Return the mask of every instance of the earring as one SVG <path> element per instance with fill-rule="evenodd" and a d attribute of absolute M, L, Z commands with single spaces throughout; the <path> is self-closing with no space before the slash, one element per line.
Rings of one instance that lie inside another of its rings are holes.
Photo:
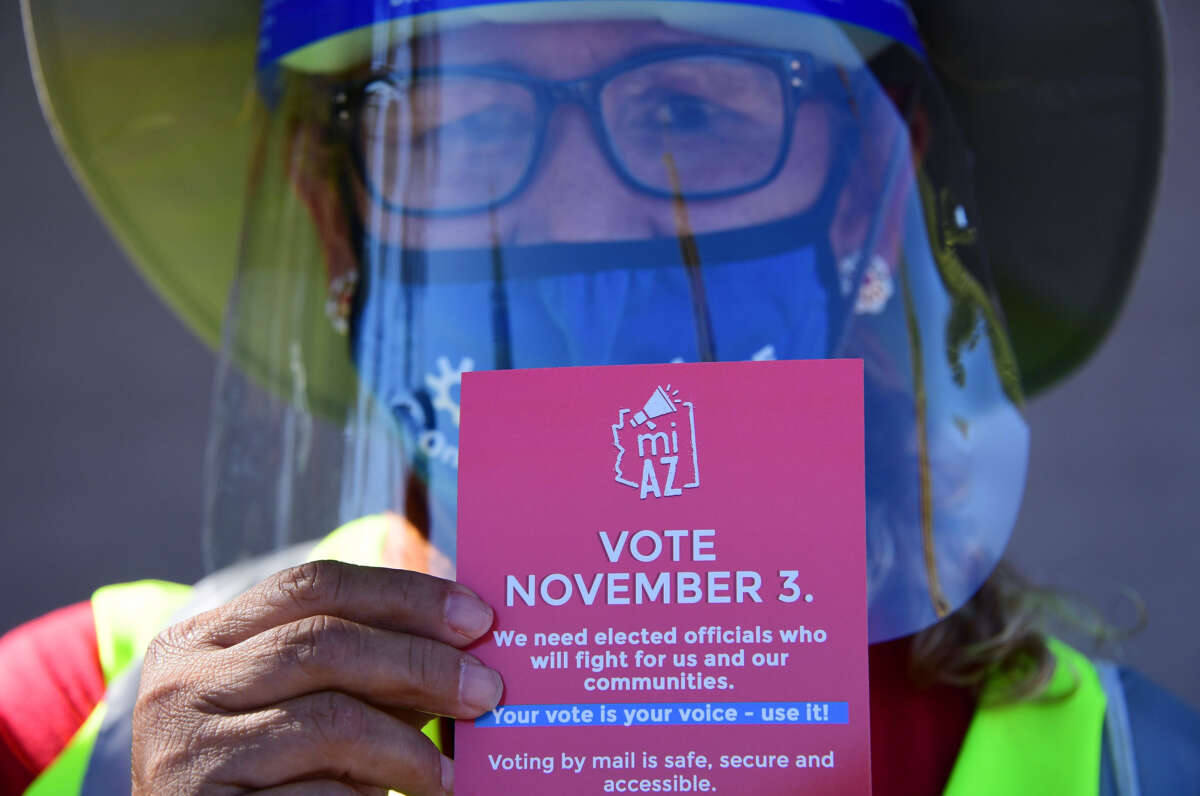
<path fill-rule="evenodd" d="M 862 274 L 854 307 L 855 314 L 877 314 L 882 313 L 894 292 L 894 283 L 891 267 L 881 255 L 875 254 Z M 863 255 L 859 251 L 844 256 L 838 263 L 838 273 L 842 296 L 848 297 L 853 287 L 852 283 Z"/>
<path fill-rule="evenodd" d="M 331 278 L 328 284 L 325 306 L 325 313 L 338 333 L 344 335 L 348 333 L 350 315 L 358 281 L 358 270 L 349 270 Z"/>

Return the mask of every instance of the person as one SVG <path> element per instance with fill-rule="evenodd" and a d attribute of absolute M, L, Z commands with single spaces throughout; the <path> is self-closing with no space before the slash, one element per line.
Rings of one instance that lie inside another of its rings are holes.
<path fill-rule="evenodd" d="M 1127 287 L 1149 212 L 1161 139 L 1161 33 L 1154 3 L 1132 3 L 1099 15 L 1086 47 L 1060 48 L 1074 22 L 1043 9 L 905 6 L 882 0 L 717 3 L 649 0 L 414 3 L 267 1 L 259 14 L 246 4 L 43 3 L 23 6 L 48 111 L 101 211 L 166 298 L 222 354 L 209 455 L 205 553 L 212 574 L 192 588 L 150 581 L 101 589 L 90 603 L 41 618 L 0 641 L 0 780 L 10 792 L 354 793 L 395 788 L 413 796 L 453 792 L 453 733 L 436 717 L 475 718 L 502 699 L 503 679 L 464 650 L 492 627 L 494 611 L 454 580 L 459 381 L 464 370 L 681 361 L 855 357 L 864 360 L 867 446 L 867 549 L 874 789 L 880 793 L 1200 793 L 1200 719 L 1135 673 L 1093 662 L 1023 621 L 1035 596 L 999 563 L 1019 506 L 1027 452 L 1022 396 L 1063 376 L 1100 341 Z M 1115 70 L 1142 90 L 1098 95 Z M 1098 133 L 1086 109 L 1101 95 L 1111 124 Z M 977 208 L 969 140 L 981 181 Z M 1004 81 L 1019 66 L 1041 76 Z"/>

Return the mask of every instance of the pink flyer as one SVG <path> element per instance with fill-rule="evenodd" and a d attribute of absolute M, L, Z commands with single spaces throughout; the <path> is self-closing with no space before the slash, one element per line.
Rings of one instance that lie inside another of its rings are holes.
<path fill-rule="evenodd" d="M 506 691 L 498 709 L 456 727 L 457 793 L 592 794 L 615 793 L 870 794 L 865 557 L 862 365 L 857 359 L 631 366 L 466 373 L 462 385 L 457 577 L 496 608 L 496 625 L 471 651 L 502 674 Z"/>

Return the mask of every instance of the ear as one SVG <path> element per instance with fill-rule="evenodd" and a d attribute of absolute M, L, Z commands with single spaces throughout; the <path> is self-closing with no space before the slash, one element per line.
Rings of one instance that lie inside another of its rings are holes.
<path fill-rule="evenodd" d="M 327 276 L 326 312 L 338 330 L 345 333 L 359 275 L 359 264 L 347 211 L 347 206 L 338 176 L 337 155 L 328 141 L 324 128 L 311 122 L 302 122 L 295 127 L 288 139 L 286 170 L 293 189 L 306 209 L 318 236 Z"/>
<path fill-rule="evenodd" d="M 893 134 L 865 143 L 863 152 L 855 158 L 845 188 L 839 198 L 830 230 L 830 244 L 836 259 L 840 262 L 843 258 L 860 252 L 879 213 L 884 213 L 873 251 L 895 268 L 902 239 L 905 197 L 914 182 L 917 154 L 907 141 L 902 140 L 894 127 Z M 899 154 L 903 161 L 897 165 L 900 170 L 891 186 L 885 186 L 897 145 L 908 150 Z M 881 195 L 886 188 L 888 195 Z"/>
<path fill-rule="evenodd" d="M 922 166 L 930 147 L 932 136 L 932 127 L 928 113 L 924 106 L 918 106 L 914 111 L 909 122 L 909 132 L 913 154 L 914 165 L 919 170 Z"/>
<path fill-rule="evenodd" d="M 883 86 L 888 101 L 875 102 L 867 113 L 870 118 L 865 123 L 865 128 L 898 134 L 901 120 L 907 130 L 909 163 L 902 165 L 903 171 L 890 197 L 885 197 L 887 213 L 875 251 L 895 267 L 902 238 L 903 198 L 923 164 L 931 145 L 932 129 L 929 113 L 924 105 L 916 100 L 912 87 Z M 861 208 L 877 209 L 878 196 L 894 143 L 877 140 L 864 142 L 862 157 L 856 157 L 846 190 L 840 198 L 831 233 L 831 244 L 838 259 L 856 251 L 863 245 L 871 219 Z"/>
<path fill-rule="evenodd" d="M 887 86 L 885 91 L 901 114 L 906 117 L 913 160 L 915 168 L 919 170 L 930 147 L 932 135 L 932 127 L 928 110 L 922 102 L 917 101 L 920 95 L 911 86 L 904 89 L 896 86 Z"/>

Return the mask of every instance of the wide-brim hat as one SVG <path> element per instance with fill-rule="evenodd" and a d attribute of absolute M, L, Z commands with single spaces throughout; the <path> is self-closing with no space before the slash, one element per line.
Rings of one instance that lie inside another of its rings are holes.
<path fill-rule="evenodd" d="M 1158 183 L 1165 128 L 1165 59 L 1162 14 L 1157 0 L 1072 0 L 1063 3 L 911 0 L 926 49 L 975 156 L 976 187 L 986 248 L 1028 393 L 1037 392 L 1074 369 L 1097 347 L 1118 314 L 1140 256 Z M 85 191 L 140 271 L 193 330 L 210 345 L 217 345 L 227 298 L 234 278 L 251 148 L 258 5 L 250 0 L 209 0 L 199 3 L 135 0 L 21 0 L 27 41 L 41 104 L 60 147 Z"/>

